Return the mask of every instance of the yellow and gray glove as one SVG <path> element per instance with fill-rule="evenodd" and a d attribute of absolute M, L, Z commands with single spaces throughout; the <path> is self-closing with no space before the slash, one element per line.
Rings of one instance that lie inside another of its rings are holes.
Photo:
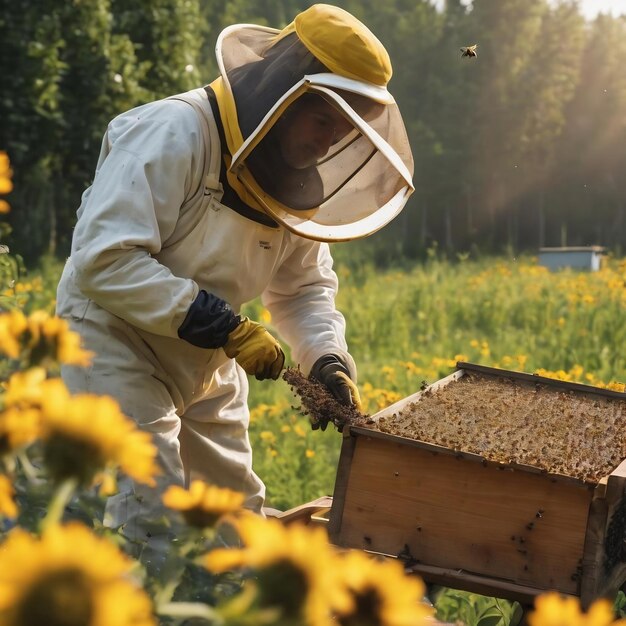
<path fill-rule="evenodd" d="M 228 338 L 223 348 L 228 357 L 234 358 L 237 362 L 249 375 L 253 375 L 259 380 L 278 378 L 284 366 L 285 356 L 280 344 L 267 330 L 264 326 L 251 320 L 244 316 L 237 327 L 229 333 Z"/>
<path fill-rule="evenodd" d="M 229 304 L 214 294 L 201 290 L 191 306 L 183 323 L 178 330 L 179 337 L 198 347 L 214 349 L 222 347 L 229 358 L 234 358 L 247 374 L 253 375 L 258 379 L 278 379 L 284 364 L 285 356 L 277 340 L 261 325 L 247 318 L 235 314 Z"/>
<path fill-rule="evenodd" d="M 329 354 L 321 357 L 314 363 L 309 376 L 321 382 L 341 404 L 348 406 L 354 406 L 360 413 L 362 409 L 359 391 L 355 383 L 350 377 L 349 370 L 337 355 Z M 315 430 L 320 428 L 325 431 L 328 423 L 312 422 L 312 428 Z"/>

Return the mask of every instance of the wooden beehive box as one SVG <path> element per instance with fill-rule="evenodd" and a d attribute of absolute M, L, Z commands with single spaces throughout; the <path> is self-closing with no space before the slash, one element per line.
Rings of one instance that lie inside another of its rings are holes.
<path fill-rule="evenodd" d="M 409 567 L 428 581 L 484 594 L 530 602 L 534 596 L 549 589 L 580 597 L 584 607 L 597 597 L 614 595 L 626 579 L 626 462 L 619 463 L 596 481 L 549 471 L 533 465 L 491 459 L 487 456 L 375 430 L 382 417 L 388 421 L 419 400 L 466 376 L 493 378 L 506 385 L 527 386 L 593 400 L 598 406 L 611 407 L 613 419 L 626 421 L 626 394 L 532 375 L 459 362 L 457 372 L 372 416 L 372 426 L 345 428 L 328 527 L 331 540 L 337 545 L 403 558 Z M 485 402 L 497 405 L 497 398 Z"/>

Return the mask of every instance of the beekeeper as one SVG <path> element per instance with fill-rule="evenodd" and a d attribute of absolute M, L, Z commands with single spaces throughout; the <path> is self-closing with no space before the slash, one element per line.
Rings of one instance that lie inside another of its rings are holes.
<path fill-rule="evenodd" d="M 342 403 L 358 402 L 355 364 L 346 346 L 344 317 L 335 307 L 337 284 L 328 243 L 362 238 L 380 229 L 400 212 L 412 191 L 413 162 L 401 114 L 386 87 L 392 72 L 387 50 L 363 24 L 341 8 L 316 3 L 282 30 L 247 24 L 227 27 L 216 42 L 220 77 L 206 87 L 141 106 L 116 117 L 107 127 L 92 186 L 83 194 L 70 255 L 58 288 L 57 314 L 69 319 L 95 357 L 89 368 L 64 367 L 63 377 L 71 391 L 113 395 L 120 403 L 123 411 L 154 437 L 163 471 L 162 484 L 188 484 L 193 477 L 246 493 L 246 507 L 261 512 L 265 486 L 252 470 L 248 432 L 248 375 L 261 379 L 278 379 L 286 360 L 280 342 L 260 322 L 240 316 L 241 305 L 260 296 L 281 339 L 290 346 L 294 366 L 322 381 Z M 142 486 L 129 484 L 107 504 L 108 523 L 134 528 L 133 523 L 149 517 L 156 500 L 142 493 Z"/>

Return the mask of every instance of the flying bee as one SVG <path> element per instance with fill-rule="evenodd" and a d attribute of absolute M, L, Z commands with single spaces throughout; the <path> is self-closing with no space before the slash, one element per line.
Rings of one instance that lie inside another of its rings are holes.
<path fill-rule="evenodd" d="M 464 47 L 459 48 L 462 52 L 462 57 L 477 57 L 477 51 L 476 51 L 478 44 L 475 44 L 470 46 Z"/>

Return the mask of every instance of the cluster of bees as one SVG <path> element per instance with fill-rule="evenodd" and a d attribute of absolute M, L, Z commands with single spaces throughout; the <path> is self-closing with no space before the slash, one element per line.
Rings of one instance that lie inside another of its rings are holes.
<path fill-rule="evenodd" d="M 458 451 L 477 454 L 490 461 L 531 466 L 553 474 L 569 476 L 591 483 L 596 483 L 615 469 L 626 456 L 626 400 L 575 391 L 503 377 L 493 377 L 472 373 L 467 374 L 435 391 L 427 390 L 397 413 L 377 417 L 370 427 L 387 433 L 443 446 Z"/>
<path fill-rule="evenodd" d="M 338 402 L 324 385 L 314 379 L 305 377 L 299 369 L 287 367 L 283 373 L 283 379 L 290 385 L 295 397 L 299 398 L 300 406 L 291 408 L 299 411 L 302 415 L 308 415 L 312 428 L 325 430 L 330 422 L 341 432 L 346 424 L 361 424 L 366 416 L 360 413 L 356 407 L 343 405 Z"/>

